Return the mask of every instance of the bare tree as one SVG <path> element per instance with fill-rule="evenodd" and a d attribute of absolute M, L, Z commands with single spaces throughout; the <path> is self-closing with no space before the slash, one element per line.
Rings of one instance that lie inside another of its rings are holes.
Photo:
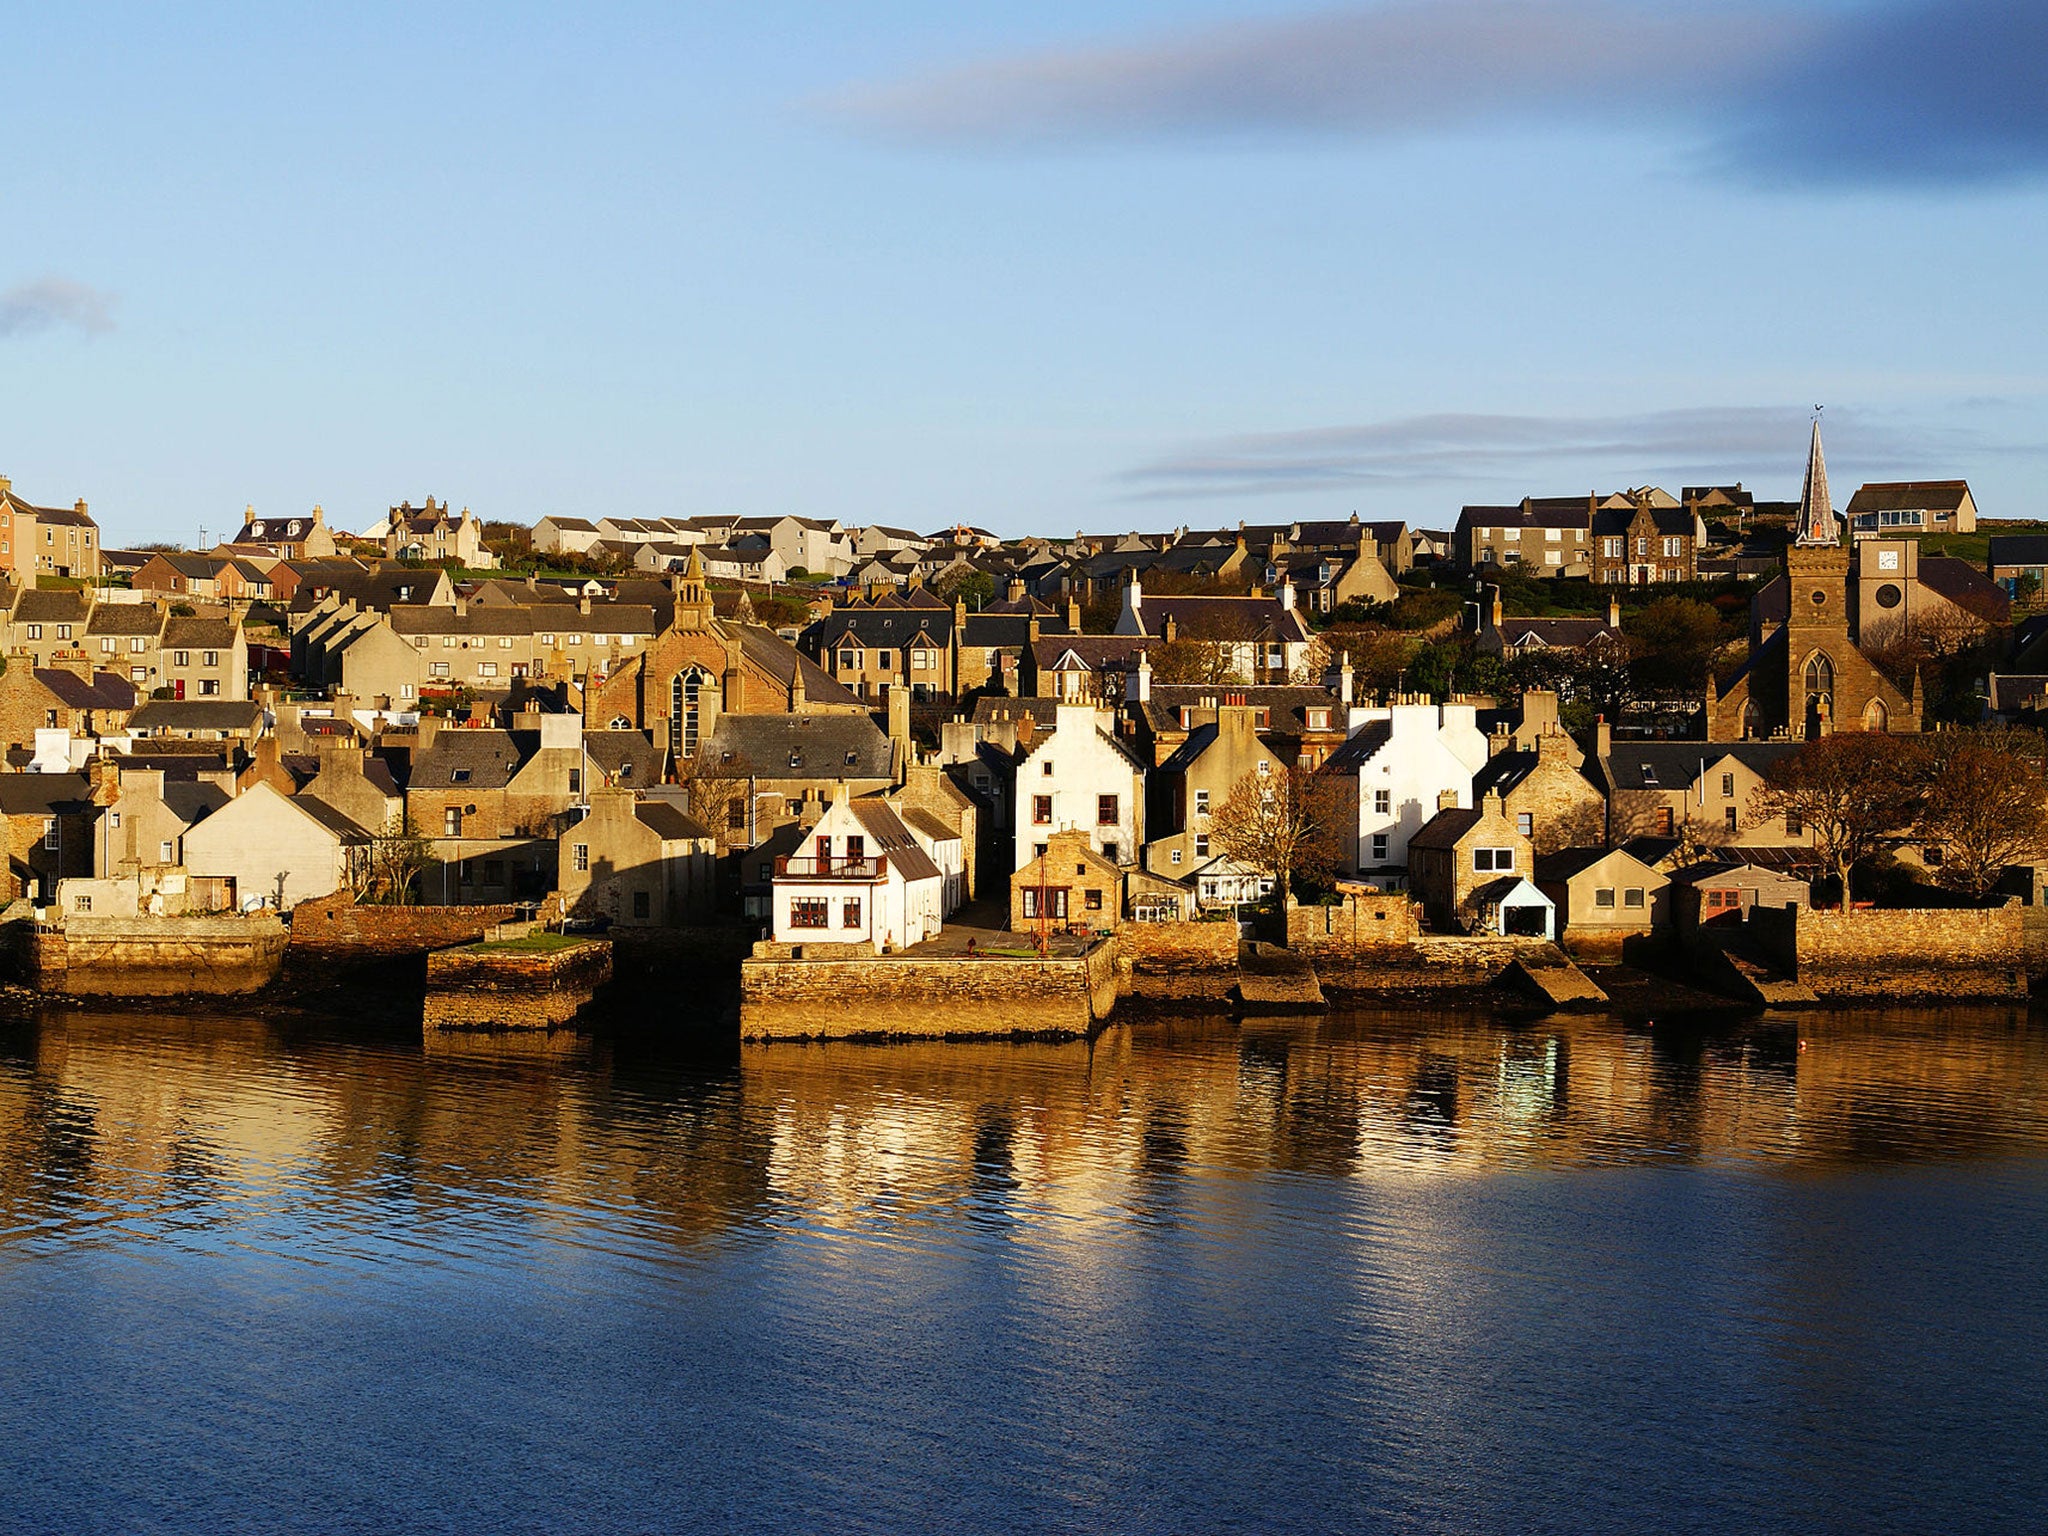
<path fill-rule="evenodd" d="M 372 839 L 359 893 L 384 904 L 409 905 L 413 902 L 414 888 L 426 870 L 436 862 L 431 844 L 417 833 L 408 816 L 397 829 Z"/>
<path fill-rule="evenodd" d="M 2032 738 L 2033 754 L 2013 750 L 2013 743 L 1990 739 L 1976 732 L 1959 732 L 1934 738 L 1930 746 L 1931 761 L 1919 831 L 1943 850 L 1936 876 L 1942 885 L 1981 900 L 1998 882 L 2006 866 L 2034 864 L 2048 857 L 2048 785 L 2044 785 L 2038 738 Z"/>
<path fill-rule="evenodd" d="M 1295 875 L 1327 879 L 1339 867 L 1343 803 L 1333 779 L 1296 767 L 1266 773 L 1250 772 L 1238 780 L 1211 820 L 1211 838 L 1228 856 L 1271 874 L 1284 903 Z"/>
<path fill-rule="evenodd" d="M 1844 912 L 1851 910 L 1851 871 L 1857 863 L 1881 851 L 1891 837 L 1912 825 L 1922 801 L 1923 755 L 1916 744 L 1878 732 L 1833 733 L 1808 743 L 1772 764 L 1750 799 L 1751 816 L 1794 816 L 1812 833 L 1817 851 L 1840 879 Z"/>

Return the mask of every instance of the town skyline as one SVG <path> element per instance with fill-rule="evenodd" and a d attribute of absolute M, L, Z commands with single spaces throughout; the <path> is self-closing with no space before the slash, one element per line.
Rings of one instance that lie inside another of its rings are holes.
<path fill-rule="evenodd" d="M 20 25 L 17 151 L 2 173 L 12 230 L 0 277 L 0 470 L 50 502 L 87 497 L 116 541 L 195 537 L 241 514 L 328 510 L 342 526 L 404 498 L 449 497 L 487 517 L 792 513 L 932 527 L 965 520 L 1005 533 L 1349 515 L 1443 525 L 1461 503 L 1643 483 L 1743 483 L 1773 499 L 1795 495 L 1800 428 L 1819 401 L 1844 473 L 1866 480 L 1968 475 L 1990 517 L 2038 516 L 2048 380 L 2028 343 L 2048 317 L 2032 274 L 2044 229 L 2038 91 L 2012 61 L 2034 57 L 2041 20 L 2015 5 L 1451 5 L 1314 8 L 1234 0 L 1175 7 L 1124 0 L 1094 7 L 905 8 L 858 20 L 809 7 L 692 17 L 612 4 L 566 24 L 361 11 L 345 19 L 270 18 L 167 35 L 140 10 L 95 21 L 49 13 Z M 1901 106 L 1906 71 L 1963 88 L 1940 111 Z"/>

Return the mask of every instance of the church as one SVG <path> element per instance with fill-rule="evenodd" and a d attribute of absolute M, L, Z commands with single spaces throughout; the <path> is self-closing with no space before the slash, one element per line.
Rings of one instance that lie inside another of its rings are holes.
<path fill-rule="evenodd" d="M 1784 553 L 1784 571 L 1759 591 L 1753 604 L 1749 658 L 1726 680 L 1708 679 L 1706 703 L 1707 739 L 1812 739 L 1839 730 L 1919 732 L 1923 709 L 1916 677 L 1894 681 L 1872 661 L 1862 644 L 1887 626 L 1909 624 L 1917 608 L 1941 599 L 1922 585 L 1917 541 L 1863 539 L 1853 549 L 1842 545 L 1841 524 L 1831 505 L 1819 426 L 1815 421 L 1793 540 Z"/>
<path fill-rule="evenodd" d="M 642 652 L 592 688 L 585 717 L 614 729 L 643 730 L 667 750 L 674 772 L 682 774 L 722 714 L 866 714 L 859 698 L 765 627 L 716 618 L 697 547 L 692 546 L 685 569 L 674 579 L 674 610 L 667 628 L 651 639 Z"/>

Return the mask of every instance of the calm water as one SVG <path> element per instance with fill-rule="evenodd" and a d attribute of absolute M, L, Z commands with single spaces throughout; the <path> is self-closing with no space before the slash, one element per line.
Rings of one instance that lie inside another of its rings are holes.
<path fill-rule="evenodd" d="M 0 1530 L 632 1530 L 2045 1531 L 2048 1511 L 2048 1024 L 2015 1012 L 1762 1020 L 1700 1033 L 1594 1019 L 1531 1025 L 1415 1011 L 1261 1029 L 1208 1021 L 1115 1027 L 1091 1046 L 773 1047 L 698 1059 L 625 1046 L 461 1053 L 303 1033 L 225 1017 L 74 1015 L 0 1030 Z"/>

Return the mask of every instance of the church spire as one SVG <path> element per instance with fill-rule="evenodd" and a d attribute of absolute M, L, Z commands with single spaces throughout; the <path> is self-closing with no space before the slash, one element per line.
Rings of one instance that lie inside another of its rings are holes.
<path fill-rule="evenodd" d="M 690 548 L 684 569 L 674 581 L 674 627 L 679 630 L 702 631 L 711 628 L 713 608 L 706 586 L 704 569 L 698 547 L 693 543 Z"/>
<path fill-rule="evenodd" d="M 1817 414 L 1813 423 L 1808 464 L 1794 532 L 1794 544 L 1803 547 L 1839 545 L 1839 532 L 1829 493 L 1820 432 L 1820 422 Z"/>

